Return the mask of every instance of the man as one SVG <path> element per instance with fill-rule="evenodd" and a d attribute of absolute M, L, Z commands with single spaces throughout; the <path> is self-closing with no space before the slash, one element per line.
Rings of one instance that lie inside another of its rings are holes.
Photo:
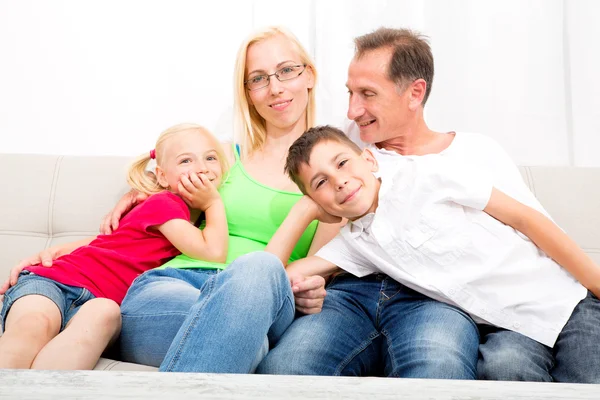
<path fill-rule="evenodd" d="M 327 293 L 321 313 L 298 318 L 287 331 L 279 343 L 267 356 L 257 371 L 261 373 L 334 375 L 376 375 L 415 378 L 475 379 L 476 375 L 477 349 L 479 342 L 477 327 L 470 317 L 457 308 L 426 296 L 381 274 L 358 278 L 345 272 L 334 277 L 327 287 Z M 381 29 L 356 39 L 356 54 L 349 67 L 347 85 L 350 95 L 348 114 L 360 131 L 360 139 L 364 142 L 377 144 L 373 149 L 382 168 L 392 163 L 397 155 L 439 153 L 450 145 L 455 135 L 438 133 L 430 130 L 423 119 L 423 107 L 429 95 L 433 72 L 433 58 L 428 43 L 407 30 Z"/>
<path fill-rule="evenodd" d="M 480 379 L 547 381 L 591 382 L 599 380 L 600 366 L 588 366 L 575 371 L 551 367 L 556 363 L 551 349 L 516 332 L 481 325 L 481 342 L 478 366 L 476 348 L 479 338 L 477 330 L 469 317 L 454 307 L 422 295 L 382 274 L 357 278 L 345 272 L 334 277 L 327 287 L 328 293 L 321 313 L 298 318 L 258 368 L 260 373 L 346 375 L 376 375 L 405 377 L 471 379 L 476 377 L 476 369 Z M 354 121 L 347 134 L 356 141 L 377 144 L 369 146 L 382 169 L 389 168 L 399 156 L 416 156 L 436 154 L 459 159 L 489 174 L 497 188 L 523 203 L 548 215 L 524 183 L 516 166 L 499 145 L 485 136 L 459 132 L 440 133 L 429 129 L 423 117 L 423 109 L 429 96 L 434 73 L 433 57 L 429 45 L 422 37 L 408 30 L 381 28 L 374 32 L 355 39 L 356 51 L 348 71 L 349 106 L 348 118 Z M 576 342 L 565 335 L 556 346 L 570 346 L 569 357 L 581 357 L 594 349 L 577 347 Z M 584 318 L 582 313 L 573 318 Z"/>

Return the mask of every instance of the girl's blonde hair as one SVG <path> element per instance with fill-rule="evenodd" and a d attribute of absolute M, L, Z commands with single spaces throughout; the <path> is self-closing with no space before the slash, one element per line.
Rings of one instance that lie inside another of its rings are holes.
<path fill-rule="evenodd" d="M 245 157 L 264 145 L 266 137 L 266 126 L 264 118 L 259 115 L 255 108 L 250 106 L 248 94 L 245 85 L 246 63 L 247 49 L 253 44 L 278 35 L 284 36 L 300 58 L 302 63 L 313 71 L 315 85 L 317 81 L 317 71 L 313 61 L 308 53 L 296 37 L 289 31 L 282 27 L 274 26 L 259 30 L 250 35 L 241 45 L 237 55 L 234 77 L 235 90 L 234 95 L 234 140 L 241 145 L 242 157 Z M 315 123 L 315 117 L 316 111 L 314 86 L 308 90 L 308 101 L 306 113 L 306 129 L 313 127 Z"/>
<path fill-rule="evenodd" d="M 183 123 L 171 127 L 162 132 L 159 136 L 155 145 L 154 153 L 156 160 L 156 164 L 160 166 L 163 155 L 164 145 L 168 140 L 179 134 L 193 130 L 207 136 L 212 141 L 217 152 L 223 175 L 221 182 L 224 182 L 228 167 L 228 162 L 220 142 L 205 128 L 197 124 L 191 123 Z M 151 151 L 141 155 L 133 161 L 128 170 L 127 179 L 128 184 L 136 191 L 150 195 L 158 193 L 166 189 L 158 183 L 155 173 L 148 171 L 148 164 L 151 159 Z"/>

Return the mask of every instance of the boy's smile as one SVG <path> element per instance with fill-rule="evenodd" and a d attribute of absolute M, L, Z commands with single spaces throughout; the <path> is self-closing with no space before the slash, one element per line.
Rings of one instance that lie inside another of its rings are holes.
<path fill-rule="evenodd" d="M 299 177 L 304 184 L 307 194 L 329 214 L 355 220 L 370 212 L 374 212 L 377 206 L 378 193 L 380 184 L 373 174 L 377 169 L 377 163 L 370 150 L 364 150 L 360 155 L 346 145 L 333 140 L 325 140 L 315 145 L 311 152 L 309 164 L 302 164 L 299 170 Z"/>

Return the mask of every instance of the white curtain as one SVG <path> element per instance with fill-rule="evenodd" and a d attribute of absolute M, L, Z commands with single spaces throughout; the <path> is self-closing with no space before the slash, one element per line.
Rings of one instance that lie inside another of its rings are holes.
<path fill-rule="evenodd" d="M 177 122 L 192 121 L 202 123 L 224 138 L 231 135 L 232 74 L 237 46 L 254 27 L 276 24 L 290 28 L 313 53 L 320 74 L 319 91 L 319 123 L 341 124 L 346 112 L 347 96 L 345 85 L 347 68 L 353 52 L 353 38 L 382 26 L 409 27 L 429 36 L 437 68 L 432 91 L 425 113 L 431 129 L 479 132 L 495 138 L 520 165 L 559 165 L 600 166 L 600 158 L 595 155 L 600 145 L 600 82 L 596 75 L 600 68 L 600 3 L 595 0 L 309 0 L 294 4 L 270 0 L 237 1 L 157 0 L 0 0 L 0 152 L 91 154 L 136 154 L 150 147 L 161 130 Z"/>
<path fill-rule="evenodd" d="M 345 114 L 346 102 L 336 100 L 345 97 L 345 71 L 353 51 L 352 38 L 375 29 L 382 25 L 415 29 L 428 36 L 434 53 L 436 72 L 430 99 L 426 107 L 426 117 L 431 128 L 439 131 L 458 130 L 484 133 L 499 141 L 518 164 L 525 165 L 561 165 L 600 166 L 600 157 L 595 155 L 600 147 L 600 81 L 597 76 L 600 69 L 600 2 L 592 0 L 502 0 L 357 1 L 316 1 L 316 37 L 315 54 L 321 74 L 321 90 L 326 99 L 324 110 L 325 116 Z"/>

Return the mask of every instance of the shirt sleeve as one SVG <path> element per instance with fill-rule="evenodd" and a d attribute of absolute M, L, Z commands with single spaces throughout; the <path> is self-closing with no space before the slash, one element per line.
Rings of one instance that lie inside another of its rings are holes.
<path fill-rule="evenodd" d="M 163 224 L 173 219 L 183 219 L 189 221 L 190 217 L 190 212 L 187 206 L 183 200 L 175 194 L 165 191 L 151 196 L 137 207 L 140 209 L 139 211 L 138 217 L 141 223 L 141 228 L 146 229 L 149 227 Z"/>
<path fill-rule="evenodd" d="M 362 258 L 350 245 L 346 240 L 341 233 L 340 233 L 318 251 L 315 255 L 338 266 L 340 268 L 358 277 L 362 277 L 375 272 L 367 267 L 365 262 L 361 264 Z"/>
<path fill-rule="evenodd" d="M 468 163 L 439 155 L 432 155 L 430 156 L 423 156 L 428 158 L 425 164 L 426 175 L 430 182 L 431 189 L 437 191 L 438 196 L 445 200 L 449 200 L 466 207 L 482 210 L 486 207 L 490 199 L 493 187 L 493 179 L 487 172 L 469 165 Z"/>

